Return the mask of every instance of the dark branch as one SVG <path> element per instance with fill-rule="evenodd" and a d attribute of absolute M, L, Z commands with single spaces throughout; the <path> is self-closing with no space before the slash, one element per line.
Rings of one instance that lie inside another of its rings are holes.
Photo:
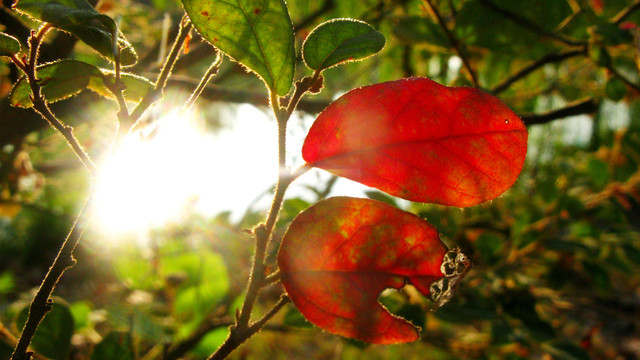
<path fill-rule="evenodd" d="M 269 102 L 263 91 L 251 91 L 235 90 L 221 87 L 214 84 L 211 84 L 204 88 L 200 98 L 212 101 L 219 101 L 237 103 L 248 103 L 259 106 L 268 106 Z M 296 109 L 313 114 L 320 112 L 329 105 L 331 101 L 327 99 L 304 98 L 300 100 Z M 189 78 L 174 76 L 169 81 L 169 85 L 183 87 L 191 90 L 196 88 L 198 82 Z"/>
<path fill-rule="evenodd" d="M 534 71 L 547 64 L 559 62 L 576 56 L 585 54 L 585 50 L 579 49 L 581 50 L 573 50 L 549 54 L 532 63 L 504 80 L 490 90 L 494 94 L 498 94 L 508 89 L 511 85 Z"/>
<path fill-rule="evenodd" d="M 547 123 L 557 119 L 560 119 L 572 116 L 590 114 L 597 111 L 599 103 L 596 99 L 589 98 L 572 103 L 565 107 L 547 112 L 536 114 L 524 114 L 520 116 L 527 126 Z"/>
<path fill-rule="evenodd" d="M 496 5 L 490 0 L 477 0 L 482 4 L 488 8 L 503 16 L 517 25 L 524 27 L 541 36 L 552 39 L 570 46 L 585 46 L 584 42 L 574 40 L 557 33 L 549 32 L 543 29 L 537 24 L 524 17 Z"/>
<path fill-rule="evenodd" d="M 431 2 L 433 0 L 423 0 L 424 4 L 426 5 L 436 18 L 438 23 L 448 39 L 457 55 L 462 59 L 463 65 L 470 77 L 473 85 L 476 87 L 479 87 L 479 85 L 477 77 L 469 62 L 468 58 L 462 49 L 462 45 L 456 37 L 449 30 L 444 19 L 441 15 L 438 10 Z"/>
<path fill-rule="evenodd" d="M 625 20 L 625 19 L 635 11 L 639 9 L 640 9 L 640 0 L 636 0 L 635 2 L 631 4 L 627 7 L 622 10 L 612 18 L 612 22 L 616 24 L 618 24 Z"/>
<path fill-rule="evenodd" d="M 608 66 L 607 68 L 610 73 L 622 81 L 628 86 L 632 88 L 636 93 L 640 94 L 640 87 L 639 85 L 634 83 L 622 74 L 612 66 Z"/>

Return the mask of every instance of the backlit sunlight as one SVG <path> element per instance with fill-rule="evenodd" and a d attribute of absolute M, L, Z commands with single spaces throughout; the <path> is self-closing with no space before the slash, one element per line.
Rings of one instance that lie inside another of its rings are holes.
<path fill-rule="evenodd" d="M 261 112 L 251 105 L 240 105 L 237 110 L 237 116 L 231 117 L 233 122 L 216 133 L 206 133 L 202 120 L 195 117 L 170 115 L 158 120 L 150 133 L 145 136 L 139 133 L 132 134 L 120 148 L 116 149 L 108 161 L 102 168 L 95 201 L 94 218 L 100 227 L 107 231 L 119 233 L 142 230 L 162 225 L 168 221 L 177 220 L 187 211 L 211 216 L 226 210 L 237 210 L 240 205 L 245 207 L 272 185 L 276 178 L 277 154 L 275 125 Z"/>

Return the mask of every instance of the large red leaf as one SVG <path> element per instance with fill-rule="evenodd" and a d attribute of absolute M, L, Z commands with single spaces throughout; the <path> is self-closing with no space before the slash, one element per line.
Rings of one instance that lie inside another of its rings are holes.
<path fill-rule="evenodd" d="M 303 158 L 309 164 L 408 200 L 458 206 L 471 206 L 497 197 L 513 185 L 522 169 L 527 151 L 527 131 L 522 121 L 503 103 L 495 97 L 476 89 L 467 87 L 449 88 L 426 78 L 409 78 L 355 89 L 349 92 L 331 104 L 320 114 L 307 135 L 302 151 Z"/>
<path fill-rule="evenodd" d="M 386 288 L 399 289 L 409 282 L 423 294 L 429 296 L 431 287 L 432 298 L 439 304 L 447 301 L 460 278 L 465 274 L 469 262 L 455 256 L 443 266 L 443 259 L 447 250 L 440 240 L 435 228 L 417 216 L 375 200 L 341 197 L 336 197 L 318 202 L 297 216 L 284 236 L 278 256 L 282 282 L 293 303 L 309 321 L 330 332 L 372 343 L 387 344 L 413 341 L 419 338 L 417 330 L 411 323 L 392 315 L 377 302 L 378 296 Z"/>

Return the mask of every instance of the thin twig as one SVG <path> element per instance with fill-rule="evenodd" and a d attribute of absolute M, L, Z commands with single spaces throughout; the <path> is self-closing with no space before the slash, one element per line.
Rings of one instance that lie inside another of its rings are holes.
<path fill-rule="evenodd" d="M 182 358 L 187 352 L 195 347 L 202 339 L 205 336 L 213 330 L 223 327 L 233 325 L 234 321 L 229 317 L 223 317 L 210 320 L 207 320 L 187 338 L 170 346 L 165 354 L 162 358 L 162 360 L 176 360 Z"/>
<path fill-rule="evenodd" d="M 559 119 L 571 116 L 581 115 L 594 113 L 599 108 L 599 103 L 596 99 L 590 98 L 569 104 L 565 107 L 547 112 L 535 114 L 525 114 L 520 116 L 527 126 L 547 123 L 557 119 Z"/>
<path fill-rule="evenodd" d="M 640 9 L 640 0 L 637 0 L 622 10 L 611 19 L 612 22 L 616 24 L 620 24 L 622 22 L 635 11 L 639 9 Z"/>
<path fill-rule="evenodd" d="M 490 90 L 494 94 L 498 94 L 508 89 L 511 85 L 534 71 L 547 64 L 559 62 L 580 55 L 585 55 L 585 51 L 581 49 L 579 50 L 572 50 L 549 54 L 541 58 L 527 66 L 505 79 Z"/>
<path fill-rule="evenodd" d="M 272 309 L 260 319 L 245 329 L 241 329 L 235 326 L 231 326 L 229 335 L 221 347 L 218 348 L 207 360 L 221 360 L 226 358 L 239 346 L 245 341 L 256 333 L 283 307 L 291 300 L 285 295 L 283 295 L 278 302 L 274 305 Z"/>
<path fill-rule="evenodd" d="M 281 276 L 281 274 L 279 270 L 277 270 L 277 271 L 269 275 L 264 278 L 264 283 L 267 284 L 271 284 L 276 282 L 280 280 Z"/>
<path fill-rule="evenodd" d="M 627 78 L 616 69 L 612 66 L 611 65 L 607 66 L 608 71 L 613 75 L 622 81 L 628 86 L 635 90 L 636 93 L 640 94 L 640 87 L 639 85 L 634 83 L 630 80 Z"/>
<path fill-rule="evenodd" d="M 191 108 L 202 92 L 207 85 L 210 79 L 217 74 L 219 68 L 222 61 L 222 57 L 220 52 L 216 50 L 216 57 L 214 61 L 203 76 L 200 82 L 189 98 L 185 106 L 187 110 Z"/>
<path fill-rule="evenodd" d="M 140 101 L 130 116 L 131 124 L 125 124 L 126 127 L 124 133 L 129 133 L 135 129 L 142 115 L 149 107 L 151 105 L 162 96 L 164 89 L 171 74 L 173 67 L 186 40 L 193 26 L 192 24 L 185 15 L 181 23 L 178 34 L 174 42 L 171 50 L 165 61 L 154 86 L 154 90 L 146 94 Z"/>
<path fill-rule="evenodd" d="M 560 34 L 549 32 L 543 29 L 538 25 L 526 18 L 501 7 L 495 4 L 490 0 L 478 0 L 480 3 L 518 25 L 528 29 L 533 32 L 539 35 L 562 43 L 569 46 L 585 46 L 585 41 L 579 41 L 568 38 Z"/>
<path fill-rule="evenodd" d="M 461 44 L 459 41 L 448 28 L 446 23 L 444 19 L 441 15 L 436 7 L 432 4 L 432 0 L 423 0 L 424 3 L 429 9 L 437 19 L 438 23 L 448 39 L 457 55 L 461 58 L 463 65 L 467 72 L 470 77 L 472 83 L 474 87 L 479 87 L 477 76 L 471 66 L 469 60 L 462 50 Z"/>
<path fill-rule="evenodd" d="M 31 98 L 34 110 L 38 113 L 55 129 L 64 137 L 76 155 L 92 176 L 95 176 L 97 172 L 96 167 L 73 133 L 73 128 L 61 122 L 52 112 L 42 94 L 42 90 L 37 77 L 37 63 L 39 48 L 46 33 L 51 29 L 51 25 L 44 25 L 37 33 L 33 31 L 28 41 L 29 45 L 29 58 L 25 64 L 14 56 L 12 58 L 13 62 L 25 73 L 27 79 L 32 93 Z"/>
<path fill-rule="evenodd" d="M 286 113 L 288 119 L 297 107 L 303 95 L 310 89 L 319 81 L 321 81 L 321 70 L 316 70 L 312 76 L 304 78 L 300 81 L 296 82 L 296 89 L 287 106 Z"/>
<path fill-rule="evenodd" d="M 51 309 L 53 302 L 50 297 L 59 280 L 65 271 L 75 265 L 76 261 L 73 256 L 74 251 L 84 230 L 88 218 L 85 211 L 89 207 L 90 199 L 82 208 L 67 237 L 63 243 L 54 261 L 30 305 L 27 320 L 23 328 L 14 351 L 10 360 L 31 360 L 31 355 L 28 351 L 29 345 L 40 323 L 44 317 Z"/>

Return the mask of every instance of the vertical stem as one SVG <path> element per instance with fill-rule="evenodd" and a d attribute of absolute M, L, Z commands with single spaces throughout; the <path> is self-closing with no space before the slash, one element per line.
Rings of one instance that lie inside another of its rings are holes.
<path fill-rule="evenodd" d="M 441 28 L 447 37 L 457 55 L 461 58 L 464 67 L 470 77 L 471 80 L 474 87 L 479 87 L 478 79 L 466 55 L 462 50 L 461 44 L 458 40 L 449 30 L 444 19 L 441 15 L 436 7 L 432 4 L 432 0 L 422 0 L 425 4 L 435 16 Z"/>
<path fill-rule="evenodd" d="M 27 320 L 23 328 L 16 347 L 12 355 L 11 360 L 31 360 L 31 354 L 27 351 L 33 337 L 40 323 L 44 317 L 51 309 L 53 302 L 50 297 L 57 283 L 64 272 L 71 267 L 75 265 L 76 261 L 73 257 L 73 252 L 78 243 L 86 224 L 85 210 L 87 209 L 89 200 L 80 212 L 61 248 L 30 305 Z"/>
<path fill-rule="evenodd" d="M 222 57 L 220 52 L 216 50 L 216 57 L 214 61 L 208 69 L 202 78 L 200 82 L 189 98 L 185 106 L 185 109 L 190 109 L 198 98 L 212 77 L 217 74 L 219 68 L 222 61 Z"/>

